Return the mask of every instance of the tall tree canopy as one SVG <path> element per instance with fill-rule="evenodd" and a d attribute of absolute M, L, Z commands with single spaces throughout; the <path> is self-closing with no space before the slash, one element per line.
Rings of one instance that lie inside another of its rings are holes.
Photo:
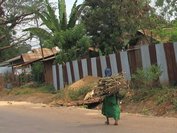
<path fill-rule="evenodd" d="M 167 41 L 176 42 L 177 40 L 177 36 L 176 38 L 177 32 L 177 1 L 175 0 L 155 0 L 155 6 L 157 10 L 157 15 L 158 13 L 160 17 L 165 19 L 167 23 L 166 24 L 166 25 L 161 26 L 159 30 L 160 31 L 157 31 L 159 35 L 163 38 L 166 38 Z"/>
<path fill-rule="evenodd" d="M 159 8 L 158 12 L 162 15 L 161 16 L 165 17 L 165 19 L 169 19 L 170 20 L 177 18 L 177 1 L 175 0 L 155 0 L 155 5 Z"/>
<path fill-rule="evenodd" d="M 92 0 L 85 0 L 85 4 L 87 5 L 87 8 L 85 8 L 83 17 L 82 18 L 87 29 L 88 33 L 92 38 L 95 43 L 95 46 L 100 48 L 103 53 L 104 54 L 108 54 L 114 52 L 121 49 L 124 45 L 125 41 L 124 41 L 127 37 L 132 35 L 139 29 L 141 29 L 145 27 L 147 28 L 149 27 L 142 24 L 150 20 L 148 19 L 151 15 L 151 13 L 154 13 L 152 8 L 149 5 L 150 1 L 148 0 L 96 0 L 98 1 Z"/>
<path fill-rule="evenodd" d="M 21 35 L 21 34 L 17 36 L 16 32 L 16 28 L 17 28 L 21 25 L 19 24 L 24 24 L 32 20 L 33 16 L 33 12 L 27 9 L 30 7 L 31 9 L 31 7 L 35 8 L 40 7 L 39 4 L 41 4 L 40 1 L 36 0 L 1 0 L 0 3 L 0 61 L 2 61 L 13 57 L 17 55 L 22 52 L 26 52 L 30 47 L 25 42 L 28 38 L 25 37 L 25 35 Z M 23 48 L 20 50 L 18 49 Z"/>

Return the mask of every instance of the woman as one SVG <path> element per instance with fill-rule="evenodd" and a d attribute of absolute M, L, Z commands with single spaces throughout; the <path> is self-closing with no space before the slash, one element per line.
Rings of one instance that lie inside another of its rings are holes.
<path fill-rule="evenodd" d="M 115 122 L 114 125 L 118 125 L 118 121 L 120 118 L 120 110 L 119 105 L 117 101 L 118 100 L 117 95 L 118 94 L 112 94 L 114 95 L 107 96 L 104 98 L 102 108 L 102 113 L 105 117 L 106 115 L 106 120 L 105 124 L 109 125 L 109 118 L 114 118 Z M 106 68 L 105 71 L 105 76 L 111 76 L 112 74 L 112 73 L 110 68 Z"/>

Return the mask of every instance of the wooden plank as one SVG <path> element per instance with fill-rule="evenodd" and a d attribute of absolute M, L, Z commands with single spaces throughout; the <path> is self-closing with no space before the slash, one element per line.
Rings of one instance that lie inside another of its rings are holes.
<path fill-rule="evenodd" d="M 106 56 L 106 63 L 108 68 L 112 68 L 111 67 L 110 56 Z M 113 69 L 111 69 L 111 70 L 112 70 Z"/>
<path fill-rule="evenodd" d="M 88 58 L 87 61 L 88 73 L 88 75 L 92 75 L 92 71 L 91 62 L 91 58 Z"/>
<path fill-rule="evenodd" d="M 121 59 L 120 52 L 119 52 L 115 54 L 116 58 L 117 65 L 118 73 L 122 72 L 122 70 L 123 72 Z"/>
<path fill-rule="evenodd" d="M 80 79 L 84 78 L 83 77 L 83 73 L 82 64 L 81 60 L 78 60 L 78 64 L 79 72 Z"/>
<path fill-rule="evenodd" d="M 142 64 L 141 51 L 142 50 L 138 49 L 136 51 L 135 49 L 135 54 L 136 62 L 137 66 L 135 67 L 137 67 L 136 70 L 139 68 L 142 68 Z"/>
<path fill-rule="evenodd" d="M 177 69 L 175 57 L 175 53 L 174 48 L 172 43 L 168 43 L 170 44 L 164 44 L 165 56 L 166 54 L 167 67 L 169 79 L 170 82 L 173 83 L 176 81 L 177 81 Z"/>
<path fill-rule="evenodd" d="M 137 64 L 136 59 L 135 50 L 132 50 L 127 52 L 128 54 L 128 58 L 130 69 L 130 74 L 131 74 L 135 73 L 137 68 Z"/>
<path fill-rule="evenodd" d="M 68 84 L 69 84 L 69 80 L 68 76 L 67 67 L 65 63 L 63 66 L 62 64 L 63 72 L 63 76 L 64 82 L 64 86 Z"/>
<path fill-rule="evenodd" d="M 155 64 L 156 65 L 157 64 L 157 60 L 156 47 L 155 46 L 157 45 L 149 45 L 149 49 L 150 57 L 151 65 Z"/>
<path fill-rule="evenodd" d="M 70 66 L 71 74 L 72 79 L 72 83 L 76 81 L 75 80 L 74 69 L 73 62 L 69 62 Z"/>
<path fill-rule="evenodd" d="M 96 58 L 97 68 L 97 73 L 99 77 L 102 77 L 102 73 L 101 66 L 100 57 L 98 57 Z"/>

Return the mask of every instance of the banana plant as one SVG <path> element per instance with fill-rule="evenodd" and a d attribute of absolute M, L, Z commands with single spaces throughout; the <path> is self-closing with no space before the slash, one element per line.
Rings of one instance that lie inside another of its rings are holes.
<path fill-rule="evenodd" d="M 55 11 L 50 4 L 48 0 L 45 0 L 45 4 L 46 10 L 42 11 L 41 11 L 36 10 L 34 14 L 42 20 L 42 23 L 41 27 L 34 27 L 25 29 L 25 31 L 29 31 L 32 37 L 33 36 L 37 36 L 42 42 L 44 46 L 46 46 L 51 45 L 48 47 L 59 46 L 62 50 L 62 46 L 65 44 L 61 44 L 60 39 L 59 41 L 58 35 L 64 31 L 68 30 L 75 27 L 76 25 L 76 23 L 81 14 L 83 9 L 84 9 L 84 4 L 78 5 L 77 4 L 77 0 L 75 0 L 75 1 L 71 10 L 71 14 L 70 15 L 69 20 L 67 20 L 66 5 L 65 0 L 58 0 L 58 11 L 59 9 L 58 17 L 55 13 Z M 46 29 L 42 28 L 42 25 L 46 26 L 48 28 Z"/>

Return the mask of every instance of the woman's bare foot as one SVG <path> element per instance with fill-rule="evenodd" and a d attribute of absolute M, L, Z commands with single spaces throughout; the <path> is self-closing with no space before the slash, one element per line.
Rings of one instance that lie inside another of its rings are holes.
<path fill-rule="evenodd" d="M 109 121 L 106 121 L 105 124 L 108 125 L 109 125 Z"/>
<path fill-rule="evenodd" d="M 118 126 L 117 125 L 119 124 L 115 122 L 114 125 Z"/>
<path fill-rule="evenodd" d="M 116 119 L 114 125 L 118 125 L 118 121 Z"/>

